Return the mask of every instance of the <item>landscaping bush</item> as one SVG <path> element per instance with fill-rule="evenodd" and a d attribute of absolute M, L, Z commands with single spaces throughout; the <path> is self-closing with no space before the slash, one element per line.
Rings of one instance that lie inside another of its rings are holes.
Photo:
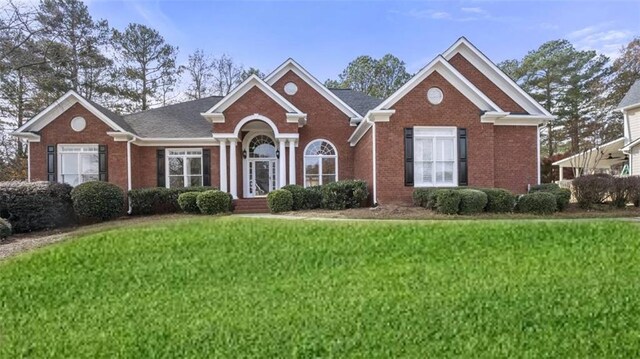
<path fill-rule="evenodd" d="M 575 178 L 572 182 L 572 185 L 578 205 L 582 208 L 589 208 L 593 205 L 603 203 L 608 196 L 611 188 L 612 187 L 613 177 L 608 175 L 586 175 Z"/>
<path fill-rule="evenodd" d="M 306 204 L 307 200 L 306 201 L 307 191 L 302 186 L 296 185 L 287 185 L 282 187 L 282 189 L 291 192 L 293 199 L 293 203 L 292 210 L 301 210 L 306 208 Z"/>
<path fill-rule="evenodd" d="M 197 198 L 200 192 L 186 192 L 180 194 L 178 198 L 178 203 L 183 212 L 190 213 L 200 213 L 200 209 L 198 207 L 197 202 Z"/>
<path fill-rule="evenodd" d="M 232 206 L 232 202 L 228 193 L 216 190 L 210 190 L 198 193 L 196 201 L 198 207 L 201 213 L 206 214 L 216 214 L 229 212 Z"/>
<path fill-rule="evenodd" d="M 558 184 L 552 183 L 547 183 L 534 186 L 530 187 L 529 193 L 541 192 L 545 192 L 553 194 L 556 198 L 557 210 L 562 211 L 567 207 L 570 201 L 571 197 L 571 190 L 564 188 L 560 188 Z"/>
<path fill-rule="evenodd" d="M 488 200 L 488 196 L 483 192 L 479 190 L 473 189 L 461 189 L 457 191 L 460 193 L 459 214 L 475 214 L 483 212 L 484 209 L 487 204 Z"/>
<path fill-rule="evenodd" d="M 111 183 L 100 181 L 91 181 L 80 184 L 71 191 L 71 196 L 75 213 L 80 219 L 94 221 L 103 221 L 113 219 L 122 215 L 124 211 L 125 195 L 122 189 L 118 186 Z"/>
<path fill-rule="evenodd" d="M 518 199 L 517 206 L 518 211 L 524 213 L 550 214 L 556 211 L 557 207 L 557 202 L 556 198 L 552 193 L 548 192 L 535 192 L 520 196 Z"/>
<path fill-rule="evenodd" d="M 634 204 L 635 208 L 640 206 L 640 176 L 629 176 L 627 179 L 629 192 L 628 190 L 628 198 L 629 202 Z"/>
<path fill-rule="evenodd" d="M 172 188 L 159 187 L 143 188 L 130 190 L 128 194 L 129 198 L 129 204 L 131 208 L 131 214 L 136 215 L 145 215 L 171 213 L 179 212 L 181 208 L 178 202 L 178 198 L 180 194 L 190 192 L 200 192 L 217 189 L 212 187 L 204 187 L 198 186 L 196 187 Z"/>
<path fill-rule="evenodd" d="M 12 227 L 11 225 L 6 219 L 0 218 L 0 241 L 4 240 L 12 234 Z"/>
<path fill-rule="evenodd" d="M 422 207 L 428 209 L 432 209 L 432 210 L 436 208 L 436 196 L 437 188 L 416 188 L 413 193 L 413 201 L 414 205 Z"/>
<path fill-rule="evenodd" d="M 460 191 L 451 189 L 439 189 L 435 191 L 436 201 L 436 211 L 443 214 L 458 214 L 460 207 L 461 197 Z"/>
<path fill-rule="evenodd" d="M 14 233 L 21 233 L 39 230 L 57 228 L 75 223 L 76 218 L 73 209 L 71 194 L 72 187 L 67 184 L 44 182 L 25 182 L 13 181 L 11 182 L 0 182 L 0 217 L 8 220 L 12 225 Z"/>
<path fill-rule="evenodd" d="M 293 195 L 290 191 L 281 189 L 270 192 L 267 196 L 267 200 L 269 209 L 273 213 L 277 213 L 291 211 L 293 207 L 294 201 Z"/>
<path fill-rule="evenodd" d="M 501 213 L 510 212 L 514 209 L 516 201 L 516 196 L 506 189 L 494 188 L 488 189 L 479 189 L 487 195 L 487 203 L 485 207 L 485 212 L 496 213 Z"/>
<path fill-rule="evenodd" d="M 611 186 L 610 190 L 609 195 L 611 199 L 611 204 L 618 208 L 624 208 L 628 202 L 634 202 L 633 197 L 635 196 L 633 187 L 638 184 L 636 178 L 632 177 L 614 177 L 611 181 Z"/>
<path fill-rule="evenodd" d="M 359 180 L 344 180 L 326 184 L 322 186 L 322 207 L 327 209 L 338 210 L 349 208 L 358 208 L 365 203 L 368 197 L 368 191 L 366 182 Z"/>
<path fill-rule="evenodd" d="M 306 193 L 305 197 L 306 201 L 305 205 L 305 209 L 316 209 L 322 206 L 322 186 L 312 186 L 305 188 Z"/>

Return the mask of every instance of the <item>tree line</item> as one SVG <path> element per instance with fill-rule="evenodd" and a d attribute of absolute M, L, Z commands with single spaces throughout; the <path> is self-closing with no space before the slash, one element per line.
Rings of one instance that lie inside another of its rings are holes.
<path fill-rule="evenodd" d="M 158 31 L 145 25 L 132 23 L 122 30 L 111 28 L 106 20 L 93 18 L 82 0 L 41 0 L 36 6 L 10 1 L 0 4 L 0 180 L 26 177 L 26 144 L 8 135 L 70 89 L 116 112 L 130 113 L 187 99 L 198 99 L 213 95 L 225 95 L 250 75 L 265 76 L 259 69 L 243 67 L 227 55 L 215 56 L 199 49 L 190 54 L 184 64 L 177 64 L 178 47 L 168 43 Z M 620 51 L 620 56 L 613 61 L 596 51 L 578 50 L 567 40 L 550 41 L 531 51 L 521 59 L 503 61 L 498 66 L 558 118 L 542 131 L 543 154 L 551 158 L 577 152 L 622 136 L 622 114 L 613 110 L 635 80 L 640 78 L 640 38 L 636 38 Z M 347 65 L 337 78 L 325 80 L 325 85 L 334 88 L 350 88 L 380 98 L 388 97 L 412 77 L 403 61 L 390 53 L 377 59 L 370 56 L 359 56 Z"/>

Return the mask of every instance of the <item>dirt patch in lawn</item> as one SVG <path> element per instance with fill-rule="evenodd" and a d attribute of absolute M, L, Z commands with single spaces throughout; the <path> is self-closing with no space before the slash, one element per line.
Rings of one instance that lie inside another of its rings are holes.
<path fill-rule="evenodd" d="M 556 213 L 552 215 L 541 215 L 517 213 L 483 213 L 475 215 L 444 215 L 420 207 L 389 205 L 382 205 L 374 208 L 364 208 L 350 209 L 338 211 L 326 210 L 315 210 L 292 212 L 286 213 L 290 215 L 304 217 L 347 219 L 395 219 L 419 220 L 462 219 L 466 220 L 473 219 L 570 219 L 593 218 L 629 218 L 640 217 L 640 208 L 633 207 L 629 207 L 621 209 L 604 206 L 589 210 L 584 210 L 574 205 L 570 205 L 565 211 Z"/>
<path fill-rule="evenodd" d="M 87 225 L 61 228 L 53 230 L 16 234 L 4 241 L 0 243 L 0 260 L 17 254 L 53 243 L 74 238 L 83 235 L 95 233 L 124 226 L 143 225 L 153 222 L 162 221 L 172 221 L 196 216 L 181 214 L 172 214 L 170 215 L 163 215 L 139 217 L 125 217 L 112 221 L 102 223 Z"/>

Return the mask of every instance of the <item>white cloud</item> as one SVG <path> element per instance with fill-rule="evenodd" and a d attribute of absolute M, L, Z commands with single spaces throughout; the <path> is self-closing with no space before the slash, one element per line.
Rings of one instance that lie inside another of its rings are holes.
<path fill-rule="evenodd" d="M 413 9 L 407 12 L 392 11 L 392 13 L 398 14 L 418 19 L 422 19 L 443 20 L 459 22 L 480 21 L 505 22 L 515 21 L 517 19 L 513 17 L 493 16 L 487 11 L 479 7 L 464 7 L 455 13 L 454 13 L 433 9 L 427 9 L 421 10 Z"/>
<path fill-rule="evenodd" d="M 621 48 L 625 46 L 633 37 L 633 32 L 629 30 L 613 27 L 614 23 L 609 22 L 590 26 L 575 30 L 567 34 L 567 38 L 572 42 L 577 49 L 582 50 L 594 50 L 611 58 L 617 58 Z"/>
<path fill-rule="evenodd" d="M 405 14 L 411 17 L 419 19 L 449 19 L 452 17 L 449 13 L 442 11 L 437 11 L 432 9 L 422 10 L 417 10 L 413 9 Z"/>
<path fill-rule="evenodd" d="M 466 13 L 470 13 L 482 15 L 488 15 L 488 12 L 485 10 L 479 7 L 465 7 L 461 8 L 461 11 Z"/>

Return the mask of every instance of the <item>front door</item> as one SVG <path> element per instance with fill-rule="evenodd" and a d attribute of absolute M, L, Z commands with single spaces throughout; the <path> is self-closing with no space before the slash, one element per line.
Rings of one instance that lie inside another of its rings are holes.
<path fill-rule="evenodd" d="M 275 144 L 270 136 L 260 134 L 253 137 L 250 142 L 247 149 L 248 157 L 245 162 L 246 163 L 245 172 L 246 176 L 245 181 L 246 197 L 264 197 L 270 192 L 276 189 L 277 183 L 277 160 Z"/>

